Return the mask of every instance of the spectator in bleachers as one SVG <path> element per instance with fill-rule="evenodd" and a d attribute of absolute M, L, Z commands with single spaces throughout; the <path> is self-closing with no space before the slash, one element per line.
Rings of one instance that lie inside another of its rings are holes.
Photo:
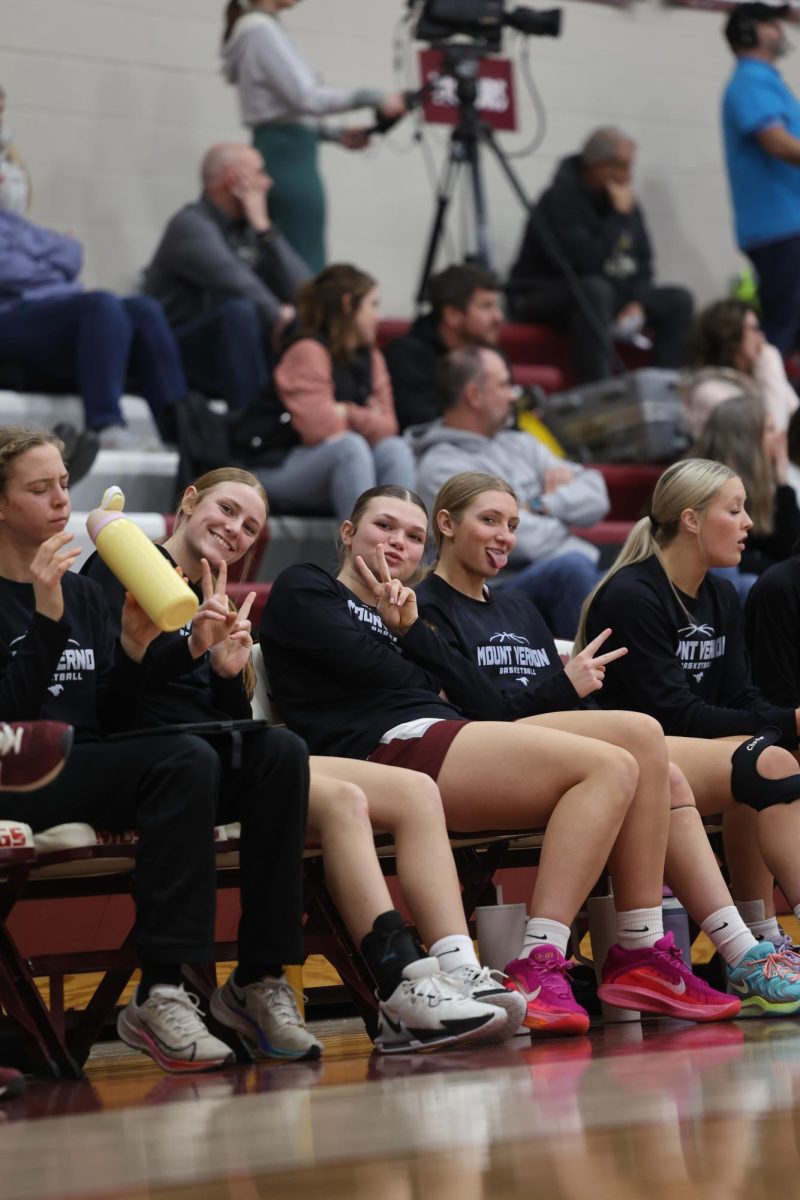
<path fill-rule="evenodd" d="M 620 944 L 611 950 L 600 994 L 610 1002 L 691 1019 L 720 1019 L 738 1012 L 739 1002 L 703 987 L 660 939 L 662 878 L 669 820 L 669 767 L 664 740 L 655 723 L 639 718 L 622 720 L 638 739 L 640 759 L 605 740 L 501 719 L 487 691 L 478 688 L 464 660 L 418 617 L 415 594 L 408 584 L 420 568 L 428 531 L 428 516 L 420 497 L 401 488 L 374 488 L 359 499 L 351 517 L 340 525 L 341 566 L 336 578 L 311 564 L 293 565 L 276 578 L 262 620 L 261 641 L 275 698 L 288 722 L 320 753 L 340 754 L 424 772 L 437 781 L 449 826 L 459 830 L 547 828 L 528 921 L 515 958 L 506 968 L 508 983 L 528 999 L 527 1026 L 537 1032 L 586 1033 L 590 1019 L 570 991 L 566 957 L 571 922 L 607 857 L 613 878 Z"/>
<path fill-rule="evenodd" d="M 5 90 L 0 86 L 0 209 L 23 215 L 30 210 L 32 199 L 32 187 L 29 171 L 6 123 L 5 114 L 7 99 Z"/>
<path fill-rule="evenodd" d="M 298 298 L 298 331 L 273 374 L 278 398 L 291 420 L 292 448 L 275 452 L 278 463 L 256 470 L 271 498 L 284 512 L 333 512 L 341 518 L 349 512 L 358 494 L 377 483 L 396 483 L 406 487 L 414 485 L 416 476 L 412 451 L 399 432 L 389 375 L 381 352 L 376 347 L 380 292 L 373 278 L 349 264 L 332 265 L 302 288 Z"/>
<path fill-rule="evenodd" d="M 607 378 L 613 367 L 613 336 L 629 341 L 646 329 L 653 337 L 653 366 L 678 369 L 685 364 L 693 301 L 686 288 L 654 284 L 652 246 L 642 210 L 632 186 L 635 142 L 617 128 L 599 128 L 588 137 L 580 152 L 562 160 L 549 187 L 542 194 L 527 224 L 509 284 L 509 310 L 514 320 L 555 325 L 571 334 L 576 376 L 581 383 Z M 577 301 L 573 285 L 564 274 L 562 261 L 566 259 L 579 281 L 583 302 Z"/>
<path fill-rule="evenodd" d="M 199 200 L 187 205 L 171 218 L 145 275 L 145 290 L 161 303 L 177 340 L 190 385 L 209 396 L 224 398 L 231 409 L 245 409 L 257 403 L 264 393 L 282 336 L 294 320 L 296 291 L 309 275 L 308 269 L 269 218 L 266 198 L 272 182 L 257 151 L 243 144 L 221 143 L 209 148 L 201 164 L 202 193 Z"/>
<path fill-rule="evenodd" d="M 737 61 L 723 96 L 722 110 L 724 147 L 737 243 L 755 267 L 766 337 L 786 357 L 796 348 L 800 330 L 800 102 L 775 66 L 790 47 L 780 20 L 789 14 L 789 4 L 747 1 L 733 5 L 724 25 L 724 36 Z"/>
<path fill-rule="evenodd" d="M 680 388 L 690 434 L 695 438 L 699 436 L 710 413 L 717 404 L 738 395 L 754 396 L 762 400 L 777 432 L 786 433 L 792 415 L 798 407 L 797 393 L 787 379 L 782 357 L 777 348 L 766 341 L 757 312 L 745 302 L 731 298 L 715 302 L 700 313 L 696 321 L 690 349 L 690 368 L 680 379 Z"/>
<path fill-rule="evenodd" d="M 418 1048 L 411 1033 L 424 996 L 434 994 L 440 1012 L 423 1042 L 427 1046 L 462 1040 L 445 1022 L 464 1020 L 463 1035 L 469 1040 L 478 1028 L 503 1040 L 515 1032 L 524 1015 L 524 1004 L 478 966 L 467 931 L 457 877 L 435 784 L 412 772 L 334 757 L 316 757 L 311 760 L 308 824 L 311 837 L 322 846 L 327 887 L 376 980 L 381 1000 L 378 1046 L 390 1050 Z M 150 685 L 146 685 L 140 712 L 143 726 L 244 717 L 250 714 L 250 637 L 228 633 L 246 617 L 247 599 L 237 619 L 234 613 L 212 625 L 163 634 L 152 647 Z M 224 616 L 229 606 L 225 592 L 228 569 L 248 554 L 267 518 L 266 494 L 256 478 L 247 471 L 222 467 L 194 481 L 182 496 L 173 532 L 161 549 L 170 562 L 182 570 L 198 596 Z M 306 1035 L 287 984 L 276 978 L 240 990 L 236 976 L 212 998 L 213 1012 L 252 1040 L 247 1012 L 267 1034 L 273 1050 Z M 284 912 L 280 866 L 285 847 L 267 837 L 244 850 L 262 882 L 274 876 L 275 884 L 263 897 L 253 891 L 254 880 L 244 877 L 244 905 L 262 904 L 262 922 L 273 929 Z M 398 877 L 408 897 L 412 919 L 432 952 L 425 969 L 414 966 L 423 957 L 392 903 L 375 851 L 372 827 L 391 834 L 397 848 Z M 273 794 L 253 793 L 253 780 L 226 771 L 223 786 L 224 804 L 239 804 L 274 807 Z M 96 554 L 83 570 L 102 586 L 117 626 L 125 591 Z M 453 978 L 444 980 L 435 956 L 446 958 L 452 949 Z M 244 733 L 244 749 L 253 737 L 264 740 L 264 732 Z M 455 985 L 468 988 L 463 997 L 453 995 Z M 245 817 L 242 837 L 253 838 Z M 241 638 L 234 648 L 226 645 L 234 635 Z"/>
<path fill-rule="evenodd" d="M 560 637 L 574 637 L 582 602 L 599 578 L 598 549 L 570 532 L 570 525 L 589 525 L 604 518 L 610 505 L 602 474 L 560 459 L 531 434 L 508 428 L 514 403 L 510 371 L 502 356 L 494 350 L 472 346 L 452 351 L 443 362 L 439 378 L 441 418 L 429 426 L 408 434 L 418 458 L 419 491 L 427 503 L 432 503 L 441 485 L 453 475 L 466 471 L 487 470 L 509 481 L 521 499 L 521 520 L 511 566 L 515 573 L 504 585 L 512 591 L 524 591 L 543 612 L 550 628 Z"/>
<path fill-rule="evenodd" d="M 773 420 L 760 396 L 740 394 L 722 402 L 713 409 L 692 449 L 692 457 L 717 461 L 731 468 L 743 482 L 747 496 L 746 507 L 752 522 L 738 568 L 740 575 L 750 576 L 747 591 L 755 578 L 771 565 L 788 557 L 800 537 L 800 513 L 795 492 L 789 481 L 789 464 L 786 433 L 775 431 Z"/>
<path fill-rule="evenodd" d="M 430 277 L 426 288 L 431 310 L 417 318 L 408 332 L 388 345 L 384 353 L 391 377 L 398 420 L 401 429 L 435 420 L 441 415 L 436 379 L 438 365 L 450 351 L 469 345 L 494 346 L 498 344 L 503 315 L 499 300 L 499 284 L 493 273 L 479 266 L 465 264 L 451 266 Z"/>
<path fill-rule="evenodd" d="M 0 362 L 20 364 L 57 385 L 77 387 L 83 401 L 87 428 L 98 433 L 101 449 L 139 449 L 142 442 L 126 426 L 120 403 L 128 374 L 147 401 L 162 438 L 173 440 L 172 407 L 187 391 L 177 346 L 159 304 L 146 296 L 118 297 L 106 291 L 85 291 L 79 279 L 83 256 L 82 245 L 73 237 L 48 230 L 12 213 L 0 211 Z"/>
<path fill-rule="evenodd" d="M 120 1017 L 124 1037 L 171 1071 L 208 1069 L 233 1060 L 229 1047 L 209 1034 L 198 1013 L 197 1002 L 181 986 L 181 963 L 207 963 L 213 959 L 215 898 L 214 821 L 218 764 L 213 751 L 202 740 L 183 734 L 106 742 L 107 734 L 136 726 L 138 702 L 148 674 L 147 651 L 159 632 L 131 597 L 126 598 L 117 648 L 105 602 L 97 585 L 70 570 L 79 552 L 65 528 L 70 513 L 68 479 L 55 435 L 37 430 L 5 428 L 0 435 L 0 720 L 45 719 L 73 725 L 76 737 L 70 756 L 59 777 L 36 791 L 1 792 L 0 818 L 23 819 L 36 831 L 67 822 L 86 822 L 98 829 L 121 832 L 139 830 L 134 889 L 136 909 L 135 941 L 142 972 L 138 991 Z M 298 773 L 302 780 L 303 754 L 298 748 Z"/>
<path fill-rule="evenodd" d="M 335 142 L 352 151 L 365 147 L 369 136 L 366 128 L 330 129 L 319 118 L 370 105 L 386 118 L 398 117 L 406 110 L 402 94 L 367 88 L 335 87 L 323 84 L 289 37 L 279 19 L 280 12 L 294 7 L 296 0 L 229 0 L 225 10 L 222 52 L 225 78 L 237 86 L 243 123 L 252 130 L 254 143 L 276 181 L 269 201 L 272 219 L 314 275 L 325 266 L 326 197 L 318 166 L 318 143 L 322 140 Z"/>
<path fill-rule="evenodd" d="M 594 701 L 626 652 L 622 646 L 604 655 L 603 649 L 610 630 L 604 630 L 563 668 L 553 638 L 535 607 L 525 598 L 508 596 L 490 586 L 514 543 L 520 515 L 515 495 L 505 481 L 480 473 L 466 473 L 453 478 L 441 488 L 435 504 L 434 527 L 438 555 L 434 570 L 416 589 L 419 614 L 463 659 L 476 697 L 481 695 L 488 715 L 600 738 L 633 751 L 640 764 L 640 782 L 652 768 L 654 744 L 665 746 L 660 728 L 635 713 L 601 710 Z M 688 739 L 671 738 L 668 746 L 673 762 L 670 768 L 671 817 L 664 872 L 667 884 L 685 905 L 692 918 L 706 931 L 726 964 L 735 970 L 755 950 L 757 940 L 735 908 L 710 845 L 685 776 L 675 764 L 693 746 Z M 770 1003 L 770 981 L 756 975 L 752 981 L 766 1003 Z M 503 641 L 497 640 L 497 629 L 503 630 Z"/>
<path fill-rule="evenodd" d="M 628 648 L 596 697 L 602 707 L 647 712 L 662 724 L 674 759 L 687 777 L 701 813 L 724 812 L 726 856 L 731 875 L 731 891 L 745 921 L 764 944 L 763 971 L 773 973 L 773 949 L 788 945 L 776 921 L 773 888 L 776 880 L 797 915 L 800 911 L 800 873 L 797 852 L 800 841 L 800 777 L 795 756 L 800 728 L 800 708 L 770 703 L 752 682 L 743 633 L 743 613 L 731 584 L 716 578 L 709 568 L 737 566 L 752 522 L 746 511 L 744 485 L 728 466 L 694 458 L 668 467 L 655 487 L 650 514 L 638 522 L 609 572 L 587 601 L 575 647 L 577 651 L 604 629 L 613 629 L 606 646 Z M 791 981 L 776 969 L 776 1000 L 787 1003 L 784 1013 L 800 1012 L 800 978 L 795 960 L 791 962 Z M 732 976 L 747 1008 L 765 1008 L 748 999 L 750 983 Z M 672 750 L 680 742 L 680 759 Z"/>

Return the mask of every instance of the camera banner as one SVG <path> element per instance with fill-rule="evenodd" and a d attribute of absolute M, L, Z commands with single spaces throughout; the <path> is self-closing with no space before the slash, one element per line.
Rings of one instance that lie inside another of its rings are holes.
<path fill-rule="evenodd" d="M 499 57 L 480 59 L 477 74 L 477 109 L 481 118 L 496 130 L 517 131 L 517 122 L 512 61 Z M 429 123 L 455 125 L 459 118 L 459 105 L 456 77 L 443 71 L 444 55 L 440 50 L 425 49 L 419 52 L 421 84 L 429 88 L 424 103 L 425 120 Z"/>

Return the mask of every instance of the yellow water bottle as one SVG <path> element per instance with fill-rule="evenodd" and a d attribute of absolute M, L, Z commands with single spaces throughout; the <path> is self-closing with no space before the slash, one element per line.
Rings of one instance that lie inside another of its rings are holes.
<path fill-rule="evenodd" d="M 100 507 L 88 513 L 87 529 L 99 555 L 115 576 L 132 595 L 154 623 L 164 632 L 175 631 L 191 621 L 198 607 L 197 597 L 143 531 L 122 513 L 125 497 L 120 488 L 115 486 L 105 490 Z"/>

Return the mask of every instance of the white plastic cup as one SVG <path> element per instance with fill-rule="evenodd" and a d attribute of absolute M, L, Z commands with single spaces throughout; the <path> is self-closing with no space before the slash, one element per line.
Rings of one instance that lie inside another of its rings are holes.
<path fill-rule="evenodd" d="M 479 958 L 483 965 L 502 971 L 508 962 L 519 957 L 524 940 L 527 917 L 526 907 L 523 903 L 501 904 L 477 907 L 475 913 Z"/>
<path fill-rule="evenodd" d="M 602 981 L 602 971 L 609 949 L 617 940 L 616 913 L 613 896 L 588 897 L 587 906 L 592 952 L 592 959 L 598 986 Z M 623 1009 L 601 1002 L 604 1021 L 612 1023 L 639 1021 L 641 1016 L 638 1011 Z"/>

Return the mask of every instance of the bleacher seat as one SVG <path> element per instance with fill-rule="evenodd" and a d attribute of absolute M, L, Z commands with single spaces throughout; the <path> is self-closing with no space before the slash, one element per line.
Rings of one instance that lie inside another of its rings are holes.
<path fill-rule="evenodd" d="M 65 421 L 78 429 L 83 429 L 85 424 L 83 403 L 78 396 L 0 390 L 0 425 L 21 424 L 50 428 Z M 130 429 L 143 440 L 159 446 L 160 439 L 149 408 L 145 400 L 135 396 L 124 395 L 121 402 L 123 414 Z"/>

